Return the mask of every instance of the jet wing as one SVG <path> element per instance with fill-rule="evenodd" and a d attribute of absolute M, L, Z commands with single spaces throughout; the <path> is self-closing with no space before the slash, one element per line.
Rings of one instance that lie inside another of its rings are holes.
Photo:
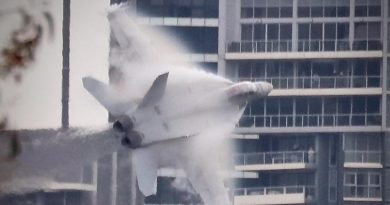
<path fill-rule="evenodd" d="M 194 155 L 190 157 L 192 162 L 191 164 L 186 166 L 184 170 L 195 191 L 197 191 L 206 205 L 227 205 L 231 204 L 228 194 L 228 189 L 224 185 L 222 174 L 218 165 L 218 161 L 215 155 L 209 156 L 211 155 L 200 154 L 202 155 Z"/>
<path fill-rule="evenodd" d="M 156 194 L 157 188 L 157 171 L 161 168 L 168 168 L 183 169 L 195 190 L 199 193 L 202 199 L 206 205 L 226 205 L 230 204 L 227 189 L 224 187 L 221 169 L 219 166 L 218 155 L 216 147 L 218 147 L 217 141 L 211 139 L 212 143 L 203 136 L 195 136 L 187 138 L 181 138 L 169 140 L 134 150 L 133 153 L 133 164 L 135 168 L 140 191 L 146 196 Z"/>
<path fill-rule="evenodd" d="M 200 195 L 206 205 L 224 205 L 231 204 L 228 197 L 228 193 L 223 183 L 223 179 L 221 175 L 218 157 L 219 154 L 218 147 L 231 132 L 243 111 L 243 108 L 238 111 L 225 112 L 230 114 L 219 113 L 218 117 L 219 122 L 214 122 L 207 128 L 201 129 L 199 134 L 193 136 L 164 140 L 144 146 L 133 151 L 133 157 L 139 187 L 142 193 L 147 196 L 156 194 L 157 188 L 157 170 L 161 168 L 170 168 L 183 169 L 194 188 Z"/>

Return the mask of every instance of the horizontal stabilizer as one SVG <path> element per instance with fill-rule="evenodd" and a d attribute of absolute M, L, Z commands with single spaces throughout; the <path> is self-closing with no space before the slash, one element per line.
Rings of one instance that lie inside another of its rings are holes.
<path fill-rule="evenodd" d="M 148 91 L 145 95 L 142 101 L 139 106 L 139 108 L 145 107 L 149 106 L 154 105 L 161 99 L 164 94 L 168 78 L 169 72 L 162 74 L 157 77 Z"/>
<path fill-rule="evenodd" d="M 112 115 L 117 116 L 124 114 L 127 111 L 133 107 L 134 107 L 133 103 L 129 100 L 122 97 L 121 97 L 120 93 L 110 86 L 91 77 L 85 77 L 82 79 L 84 88 L 93 96 L 97 99 L 99 103 L 105 107 Z"/>

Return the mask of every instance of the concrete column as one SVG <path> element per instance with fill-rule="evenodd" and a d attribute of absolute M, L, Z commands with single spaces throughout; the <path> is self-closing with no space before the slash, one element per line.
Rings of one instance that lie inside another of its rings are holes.
<path fill-rule="evenodd" d="M 387 189 L 386 182 L 388 178 L 386 169 L 387 170 L 388 170 L 386 166 L 386 140 L 385 140 L 388 135 L 388 134 L 386 131 L 382 136 L 380 140 L 381 140 L 381 151 L 382 149 L 381 158 L 381 163 L 384 168 L 382 169 L 381 174 L 382 175 L 381 178 L 382 195 L 383 201 L 385 201 L 386 202 L 388 197 L 386 197 L 386 187 Z"/>
<path fill-rule="evenodd" d="M 219 15 L 218 38 L 218 75 L 222 76 L 226 76 L 226 63 L 225 59 L 226 45 L 226 20 L 227 4 L 227 0 L 219 0 Z"/>
<path fill-rule="evenodd" d="M 298 27 L 297 18 L 298 8 L 298 0 L 293 0 L 293 13 L 292 30 L 292 51 L 294 52 L 298 51 Z"/>
<path fill-rule="evenodd" d="M 108 155 L 98 160 L 97 185 L 97 198 L 96 196 L 97 205 L 111 205 L 111 191 L 112 183 L 111 179 L 112 165 L 112 159 L 111 155 Z"/>
<path fill-rule="evenodd" d="M 337 157 L 336 161 L 337 167 L 337 204 L 339 205 L 343 205 L 344 203 L 343 197 L 344 179 L 344 156 L 343 145 L 344 139 L 343 141 L 344 135 L 344 133 L 340 133 L 338 137 L 337 135 L 336 142 L 336 146 L 337 144 L 336 150 L 337 148 L 337 153 L 336 157 Z"/>
<path fill-rule="evenodd" d="M 63 17 L 62 32 L 63 40 L 62 57 L 63 55 L 62 64 L 62 118 L 62 128 L 64 129 L 68 129 L 69 125 L 69 76 L 70 68 L 69 64 L 70 44 L 70 8 L 71 0 L 63 0 Z"/>
<path fill-rule="evenodd" d="M 350 0 L 350 8 L 349 25 L 349 36 L 350 48 L 352 49 L 354 37 L 354 24 L 353 19 L 355 15 L 355 0 Z"/>
<path fill-rule="evenodd" d="M 382 63 L 382 84 L 381 84 L 383 89 L 382 98 L 382 107 L 381 105 L 382 111 L 382 125 L 383 129 L 386 129 L 387 124 L 390 124 L 387 121 L 387 108 L 387 103 L 388 81 L 387 77 L 389 76 L 388 73 L 388 67 L 387 69 L 388 61 L 388 19 L 388 4 L 389 4 L 388 0 L 385 0 L 381 2 L 383 3 L 382 9 L 383 7 L 382 14 L 383 12 L 382 19 L 382 36 L 383 54 L 384 52 Z"/>
<path fill-rule="evenodd" d="M 117 161 L 118 162 L 117 152 L 113 153 L 111 156 L 112 163 L 111 164 L 112 173 L 111 171 L 111 188 L 110 186 L 111 196 L 110 205 L 117 205 L 117 179 L 118 165 Z"/>
<path fill-rule="evenodd" d="M 97 171 L 98 167 L 97 166 L 97 162 L 95 162 L 91 164 L 91 181 L 89 182 L 87 182 L 94 186 L 95 186 L 95 191 L 91 191 L 83 193 L 81 197 L 81 201 L 83 205 L 97 205 Z"/>
<path fill-rule="evenodd" d="M 329 184 L 328 180 L 329 176 L 328 177 L 329 171 L 329 162 L 329 134 L 325 134 L 323 135 L 317 135 L 315 140 L 316 162 L 316 173 L 315 178 L 316 196 L 317 204 L 320 205 L 327 205 L 328 203 L 328 196 Z"/>
<path fill-rule="evenodd" d="M 389 132 L 385 132 L 382 139 L 383 139 L 382 148 L 382 163 L 384 168 L 382 174 L 382 197 L 385 202 L 389 203 L 390 201 L 390 186 L 389 181 L 390 183 L 390 134 Z"/>

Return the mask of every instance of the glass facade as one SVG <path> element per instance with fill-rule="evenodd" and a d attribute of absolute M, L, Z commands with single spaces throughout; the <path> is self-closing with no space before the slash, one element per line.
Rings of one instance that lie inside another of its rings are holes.
<path fill-rule="evenodd" d="M 390 51 L 390 23 L 388 23 L 387 26 L 387 50 Z"/>
<path fill-rule="evenodd" d="M 347 163 L 373 163 L 382 164 L 382 159 L 381 134 L 363 134 L 353 133 L 351 134 L 346 134 L 344 137 L 344 161 Z"/>
<path fill-rule="evenodd" d="M 282 52 L 291 51 L 292 45 L 292 24 L 280 23 L 282 24 L 243 24 L 242 27 L 241 44 L 241 48 L 240 48 L 242 52 L 250 52 L 254 51 L 261 52 Z M 240 46 L 237 44 L 231 44 L 231 49 L 235 49 L 234 46 Z"/>
<path fill-rule="evenodd" d="M 358 17 L 380 17 L 381 15 L 381 0 L 356 0 L 355 3 L 355 16 Z"/>
<path fill-rule="evenodd" d="M 259 179 L 256 180 L 252 179 L 240 180 L 241 181 L 247 181 L 246 183 L 242 183 L 238 182 L 236 187 L 240 188 L 244 185 L 249 188 L 260 187 L 291 187 L 296 186 L 294 187 L 307 186 L 313 186 L 315 177 L 314 178 L 314 173 L 287 173 L 283 175 L 276 173 L 269 172 L 265 172 L 260 174 Z M 260 180 L 261 177 L 262 180 Z"/>
<path fill-rule="evenodd" d="M 346 171 L 344 174 L 344 198 L 381 198 L 381 173 L 377 171 Z"/>
<path fill-rule="evenodd" d="M 351 14 L 349 12 L 350 2 L 349 0 L 298 0 L 298 17 L 347 17 Z"/>
<path fill-rule="evenodd" d="M 293 1 L 291 0 L 242 0 L 241 3 L 241 18 L 291 18 L 293 9 L 292 7 Z"/>
<path fill-rule="evenodd" d="M 278 134 L 273 135 L 271 134 L 264 134 L 260 140 L 256 139 L 248 140 L 250 139 L 235 139 L 235 152 L 240 154 L 261 153 L 266 153 L 287 152 L 300 151 L 307 152 L 311 148 L 315 148 L 315 135 L 311 134 Z"/>
<path fill-rule="evenodd" d="M 305 98 L 301 97 L 293 98 L 273 98 L 261 99 L 253 102 L 246 109 L 239 123 L 239 127 L 302 127 L 351 126 L 381 126 L 380 97 L 372 96 L 344 96 L 342 97 L 311 97 Z"/>
<path fill-rule="evenodd" d="M 298 24 L 298 51 L 341 51 L 350 50 L 349 43 L 349 23 L 345 22 L 339 22 L 337 23 L 302 23 Z"/>
<path fill-rule="evenodd" d="M 355 35 L 353 45 L 353 50 L 380 50 L 382 49 L 381 36 L 381 23 L 379 22 L 357 22 L 354 24 L 355 30 Z"/>
<path fill-rule="evenodd" d="M 272 19 L 281 23 L 241 24 L 241 42 L 228 42 L 227 52 L 283 52 L 296 51 L 300 52 L 343 51 L 351 51 L 382 50 L 381 29 L 381 0 L 356 0 L 354 7 L 354 16 L 350 12 L 351 3 L 350 0 L 298 0 L 297 7 L 297 21 L 293 20 L 293 8 L 292 0 L 241 0 L 241 18 L 246 20 L 249 19 Z M 358 19 L 359 18 L 371 17 L 370 21 Z M 292 36 L 294 32 L 298 33 L 297 39 Z M 349 17 L 355 17 L 351 23 Z M 291 21 L 282 20 L 291 17 Z M 297 43 L 296 50 L 292 42 Z M 355 34 L 350 37 L 350 33 Z"/>
<path fill-rule="evenodd" d="M 241 24 L 241 41 L 228 43 L 227 52 L 282 52 L 295 51 L 292 48 L 292 42 L 297 42 L 298 46 L 296 51 L 300 52 L 340 51 L 361 51 L 382 50 L 381 29 L 381 22 L 357 22 L 353 23 L 354 33 L 353 41 L 350 40 L 350 24 L 346 18 L 344 22 L 297 23 L 298 33 L 297 39 L 292 39 L 293 28 L 293 24 L 289 23 Z"/>
<path fill-rule="evenodd" d="M 240 9 L 240 38 L 227 43 L 226 53 L 241 53 L 245 58 L 238 57 L 232 61 L 235 81 L 268 81 L 274 86 L 275 94 L 271 97 L 254 101 L 245 111 L 243 116 L 237 126 L 250 131 L 260 127 L 263 132 L 279 132 L 275 128 L 288 128 L 283 136 L 295 139 L 297 133 L 288 130 L 300 130 L 304 132 L 312 128 L 323 128 L 334 133 L 319 133 L 302 137 L 303 142 L 298 142 L 299 147 L 309 142 L 314 149 L 318 168 L 313 175 L 317 182 L 327 184 L 326 191 L 319 186 L 315 186 L 317 192 L 315 204 L 382 204 L 382 173 L 381 169 L 383 161 L 382 145 L 383 141 L 381 130 L 382 122 L 382 81 L 388 78 L 388 73 L 383 73 L 382 61 L 382 56 L 372 57 L 341 58 L 325 57 L 309 57 L 300 54 L 288 61 L 289 52 L 326 53 L 354 53 L 354 51 L 382 51 L 383 46 L 389 46 L 389 33 L 384 40 L 383 22 L 382 18 L 384 1 L 378 0 L 309 0 L 285 1 L 281 7 L 280 1 L 254 0 L 241 0 Z M 309 149 L 263 149 L 288 142 L 292 148 L 296 143 L 286 140 L 278 134 L 269 135 L 260 133 L 260 142 L 244 139 L 240 143 L 239 155 L 234 159 L 238 165 L 251 167 L 253 164 L 273 166 L 281 162 L 287 165 L 292 162 L 308 163 Z M 307 89 L 318 89 L 318 93 L 322 93 L 321 89 L 335 89 L 335 93 L 342 88 L 343 94 L 312 96 Z M 350 94 L 348 89 L 357 89 L 368 90 L 373 88 L 378 88 L 376 94 Z M 376 132 L 359 133 L 355 132 L 342 133 L 344 128 L 352 129 L 357 128 L 365 130 L 375 125 Z M 303 92 L 307 95 L 290 97 L 279 96 L 277 90 L 288 95 L 286 89 Z M 248 195 L 260 190 L 240 189 L 239 195 Z M 243 182 L 242 187 L 253 187 L 249 179 Z M 253 53 L 269 53 L 269 59 L 261 60 L 263 56 Z M 298 171 L 291 169 L 282 173 L 274 172 L 276 176 Z M 306 198 L 305 203 L 313 203 Z M 286 11 L 282 17 L 282 8 Z M 388 45 L 382 45 L 385 39 Z M 302 157 L 298 157 L 301 150 Z"/>
<path fill-rule="evenodd" d="M 218 27 L 189 27 L 167 26 L 161 26 L 160 28 L 165 30 L 177 39 L 182 43 L 183 43 L 190 53 L 218 53 Z"/>
<path fill-rule="evenodd" d="M 247 61 L 238 63 L 237 81 L 267 81 L 273 84 L 274 89 L 296 89 L 341 88 L 379 88 L 381 85 L 381 64 L 379 59 L 355 59 L 351 60 L 303 60 L 295 61 L 277 60 Z"/>
<path fill-rule="evenodd" d="M 141 12 L 148 16 L 157 17 L 170 17 L 201 18 L 218 18 L 218 10 L 219 0 L 143 0 L 141 1 L 137 1 L 137 11 Z"/>

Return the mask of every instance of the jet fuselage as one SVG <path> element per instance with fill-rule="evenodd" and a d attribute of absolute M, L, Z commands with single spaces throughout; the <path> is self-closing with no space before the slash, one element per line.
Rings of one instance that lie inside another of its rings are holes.
<path fill-rule="evenodd" d="M 160 101 L 152 106 L 143 107 L 120 117 L 114 124 L 114 128 L 120 126 L 121 131 L 127 132 L 128 136 L 124 143 L 133 148 L 146 146 L 155 142 L 168 139 L 197 135 L 200 130 L 204 130 L 213 125 L 216 116 L 219 117 L 225 115 L 224 119 L 236 119 L 240 117 L 246 104 L 253 99 L 267 96 L 272 89 L 272 85 L 266 82 L 241 82 L 233 84 L 231 83 L 221 82 L 216 85 L 207 85 L 196 83 L 186 82 L 185 86 L 174 83 L 167 85 L 166 92 Z M 231 112 L 226 112 L 226 110 L 237 110 L 240 116 L 229 116 Z M 213 89 L 216 86 L 220 88 Z"/>

